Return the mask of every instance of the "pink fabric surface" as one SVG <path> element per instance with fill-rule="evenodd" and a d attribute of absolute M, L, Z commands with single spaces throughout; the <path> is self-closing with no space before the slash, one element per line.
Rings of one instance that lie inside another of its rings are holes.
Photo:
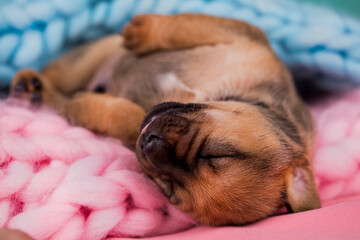
<path fill-rule="evenodd" d="M 0 110 L 0 220 L 2 225 L 23 229 L 39 239 L 98 239 L 115 234 L 122 236 L 145 236 L 173 232 L 189 227 L 192 223 L 188 218 L 175 210 L 169 205 L 156 187 L 139 172 L 134 155 L 113 140 L 98 137 L 83 129 L 69 126 L 64 120 L 48 112 L 35 112 L 19 107 L 11 107 L 1 102 Z M 153 239 L 303 239 L 360 239 L 360 89 L 313 106 L 312 110 L 318 131 L 314 159 L 314 165 L 323 207 L 312 211 L 274 216 L 247 226 L 213 228 L 200 226 L 178 233 L 148 238 Z M 94 175 L 119 186 L 123 192 L 118 189 L 112 190 L 96 184 L 91 180 Z M 44 203 L 67 205 L 62 211 L 40 211 Z M 170 215 L 159 214 L 158 210 L 165 205 Z M 47 167 L 63 167 L 63 170 L 47 172 Z M 134 198 L 124 210 L 117 207 L 128 203 L 130 194 Z M 39 175 L 49 176 L 38 187 Z M 83 179 L 87 184 L 74 184 L 73 179 Z M 49 222 L 52 231 L 50 235 L 43 226 Z M 120 176 L 115 172 L 127 170 L 129 175 Z M 84 198 L 79 189 L 93 197 Z M 103 206 L 110 201 L 111 207 Z M 66 182 L 67 178 L 71 179 L 72 183 Z M 135 210 L 130 215 L 128 209 Z M 91 238 L 86 234 L 94 234 Z M 58 198 L 55 202 L 54 195 Z"/>
<path fill-rule="evenodd" d="M 356 240 L 360 239 L 360 195 L 349 198 L 339 199 L 340 202 L 320 209 L 306 212 L 271 217 L 251 225 L 240 227 L 221 227 L 215 228 L 211 227 L 201 226 L 179 233 L 169 235 L 146 238 L 150 240 L 183 240 L 187 239 L 194 240 L 226 240 L 235 239 L 258 240 L 340 240 Z M 113 240 L 120 240 L 118 239 L 110 239 Z"/>
<path fill-rule="evenodd" d="M 85 129 L 71 126 L 63 119 L 53 113 L 44 110 L 34 111 L 27 108 L 10 105 L 4 102 L 0 102 L 0 227 L 7 227 L 21 230 L 38 240 L 77 240 L 81 239 L 90 240 L 103 239 L 108 236 L 148 236 L 176 232 L 194 225 L 192 220 L 169 204 L 157 186 L 141 172 L 140 167 L 134 154 L 115 140 L 98 136 Z"/>

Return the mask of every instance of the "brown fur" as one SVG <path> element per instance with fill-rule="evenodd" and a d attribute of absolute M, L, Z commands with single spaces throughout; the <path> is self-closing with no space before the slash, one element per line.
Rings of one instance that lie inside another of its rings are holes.
<path fill-rule="evenodd" d="M 123 29 L 123 36 L 111 36 L 92 44 L 80 48 L 51 64 L 40 73 L 30 70 L 22 70 L 15 76 L 11 86 L 13 96 L 28 99 L 36 103 L 42 102 L 57 109 L 74 123 L 98 132 L 119 138 L 130 146 L 135 146 L 138 158 L 144 170 L 160 187 L 170 202 L 202 223 L 211 225 L 244 224 L 259 220 L 275 212 L 279 207 L 286 205 L 290 211 L 302 211 L 316 208 L 320 206 L 310 162 L 313 143 L 313 127 L 310 114 L 296 93 L 291 76 L 286 68 L 271 49 L 263 32 L 257 28 L 241 21 L 196 14 L 183 14 L 171 16 L 150 15 L 137 16 Z M 92 91 L 105 87 L 108 94 L 84 93 L 73 95 L 77 91 L 85 89 Z M 145 112 L 149 112 L 142 125 L 142 133 L 138 132 Z M 34 78 L 40 79 L 41 86 L 34 87 Z M 151 110 L 155 105 L 170 101 L 181 102 L 160 105 Z"/>

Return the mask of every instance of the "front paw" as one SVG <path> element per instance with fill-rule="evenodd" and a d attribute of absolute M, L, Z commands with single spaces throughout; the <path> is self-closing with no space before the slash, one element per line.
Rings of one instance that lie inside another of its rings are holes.
<path fill-rule="evenodd" d="M 155 51 L 157 47 L 156 44 L 156 29 L 162 16 L 153 14 L 143 14 L 135 17 L 123 28 L 122 34 L 124 37 L 124 47 L 130 50 L 139 55 L 143 55 Z"/>
<path fill-rule="evenodd" d="M 16 98 L 28 101 L 37 106 L 42 105 L 46 89 L 45 85 L 40 73 L 30 69 L 25 69 L 18 72 L 14 77 L 11 83 L 10 92 L 10 96 Z"/>
<path fill-rule="evenodd" d="M 47 78 L 40 73 L 36 71 L 29 69 L 24 69 L 17 72 L 13 79 L 11 83 L 10 90 L 10 97 L 16 98 L 30 102 L 32 106 L 40 107 L 45 105 L 46 106 L 61 111 L 64 104 L 67 100 L 67 97 L 66 97 L 54 88 Z"/>

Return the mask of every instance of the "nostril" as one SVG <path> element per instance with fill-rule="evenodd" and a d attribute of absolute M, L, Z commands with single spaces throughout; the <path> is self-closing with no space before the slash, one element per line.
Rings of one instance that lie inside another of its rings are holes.
<path fill-rule="evenodd" d="M 156 140 L 161 139 L 157 136 L 152 134 L 148 134 L 145 138 L 145 142 L 148 143 L 152 142 L 153 141 L 158 141 Z"/>
<path fill-rule="evenodd" d="M 142 149 L 143 153 L 147 155 L 150 154 L 155 151 L 158 146 L 160 146 L 162 141 L 160 137 L 156 135 L 152 134 L 145 134 L 142 136 L 142 140 L 140 143 L 140 148 Z"/>

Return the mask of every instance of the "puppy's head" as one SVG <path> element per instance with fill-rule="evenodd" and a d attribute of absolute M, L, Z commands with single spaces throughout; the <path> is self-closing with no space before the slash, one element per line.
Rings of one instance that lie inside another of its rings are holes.
<path fill-rule="evenodd" d="M 301 211 L 320 207 L 312 171 L 308 164 L 307 156 L 301 146 L 301 139 L 296 133 L 296 126 L 279 126 L 283 124 L 290 124 L 283 119 L 279 122 L 269 115 L 268 111 L 261 106 L 240 102 L 215 102 L 203 104 L 183 104 L 170 102 L 156 106 L 145 118 L 141 128 L 141 134 L 137 142 L 136 151 L 140 162 L 144 170 L 160 187 L 171 203 L 197 220 L 201 223 L 211 225 L 236 225 L 249 223 L 265 217 L 273 213 L 281 206 L 286 205 L 294 211 Z M 290 134 L 283 131 L 281 127 L 294 127 L 295 133 Z"/>

